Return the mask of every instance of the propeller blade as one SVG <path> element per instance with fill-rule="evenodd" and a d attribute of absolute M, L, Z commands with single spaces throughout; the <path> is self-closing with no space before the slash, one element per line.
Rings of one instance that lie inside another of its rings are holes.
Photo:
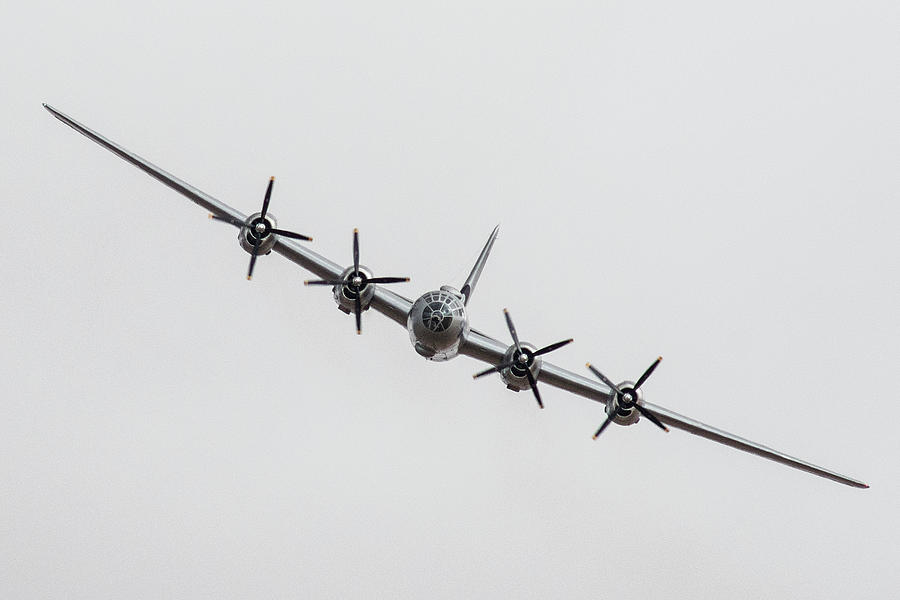
<path fill-rule="evenodd" d="M 211 219 L 225 222 L 240 228 L 247 226 L 247 225 L 244 221 L 225 215 L 217 215 L 210 213 L 209 218 Z"/>
<path fill-rule="evenodd" d="M 592 438 L 596 440 L 599 436 L 608 426 L 613 420 L 615 416 L 615 411 L 607 416 L 607 418 L 604 422 L 598 429 Z"/>
<path fill-rule="evenodd" d="M 359 273 L 359 248 L 358 229 L 354 229 L 353 234 L 353 259 L 354 275 Z"/>
<path fill-rule="evenodd" d="M 539 406 L 542 410 L 544 407 L 540 394 L 538 390 L 537 383 L 529 368 L 526 368 L 525 372 L 534 395 Z"/>
<path fill-rule="evenodd" d="M 573 339 L 569 339 L 549 345 L 538 350 L 534 352 L 532 356 L 539 356 L 556 350 L 574 341 Z"/>
<path fill-rule="evenodd" d="M 383 284 L 394 283 L 407 282 L 411 279 L 407 277 L 372 277 L 374 278 L 367 279 L 365 283 Z"/>
<path fill-rule="evenodd" d="M 522 352 L 518 337 L 510 315 L 508 310 L 504 308 L 504 314 L 508 327 L 509 331 L 514 342 L 515 347 L 520 354 Z"/>
<path fill-rule="evenodd" d="M 591 371 L 597 377 L 612 390 L 618 394 L 618 395 L 622 395 L 621 390 L 610 380 L 598 370 L 589 363 L 585 364 Z"/>
<path fill-rule="evenodd" d="M 662 429 L 666 432 L 669 432 L 669 430 L 658 418 L 645 408 L 639 404 L 635 404 L 635 406 L 639 411 L 642 415 Z"/>
<path fill-rule="evenodd" d="M 346 284 L 346 281 L 341 279 L 336 279 L 332 280 L 310 280 L 304 281 L 304 285 L 342 285 Z"/>
<path fill-rule="evenodd" d="M 473 375 L 473 380 L 490 374 L 495 372 L 499 372 L 506 368 L 512 367 L 515 363 L 511 361 L 490 368 L 480 372 Z"/>
<path fill-rule="evenodd" d="M 360 265 L 359 230 L 355 228 L 353 232 L 353 265 L 352 272 L 344 279 L 333 279 L 311 280 L 305 281 L 304 285 L 313 285 L 346 286 L 354 295 L 353 309 L 356 324 L 357 334 L 361 334 L 361 315 L 363 311 L 361 293 L 369 283 L 378 284 L 385 284 L 411 281 L 408 277 L 375 277 L 367 279 L 365 274 L 360 271 Z M 272 229 L 273 233 L 301 239 L 312 239 L 292 232 L 286 232 L 282 230 Z M 352 283 L 357 277 L 361 280 L 360 284 Z M 347 308 L 342 303 L 342 309 Z"/>
<path fill-rule="evenodd" d="M 301 240 L 307 241 L 311 241 L 314 239 L 305 235 L 289 231 L 278 229 L 269 229 L 269 232 L 280 235 L 284 237 Z"/>
<path fill-rule="evenodd" d="M 645 382 L 658 366 L 662 359 L 660 355 L 651 365 L 641 376 L 636 383 L 633 389 L 637 390 Z"/>
<path fill-rule="evenodd" d="M 247 281 L 251 280 L 254 267 L 256 261 L 261 240 L 258 238 L 253 238 L 255 239 L 248 270 Z"/>
<path fill-rule="evenodd" d="M 275 177 L 273 175 L 269 181 L 266 191 L 260 217 L 261 219 L 265 219 L 271 197 L 273 185 Z"/>
<path fill-rule="evenodd" d="M 258 231 L 253 227 L 254 223 L 249 223 L 228 215 L 210 213 L 208 218 L 228 223 L 240 229 L 248 228 L 246 240 L 254 239 L 247 276 L 247 280 L 251 280 L 255 264 L 263 238 L 268 238 L 269 234 L 276 234 L 289 238 L 307 241 L 312 241 L 311 237 L 302 234 L 280 229 L 270 228 L 266 217 L 271 198 L 275 176 L 271 177 L 267 186 L 260 215 L 255 224 L 262 227 L 262 231 Z M 318 281 L 313 284 L 324 284 L 324 281 Z"/>

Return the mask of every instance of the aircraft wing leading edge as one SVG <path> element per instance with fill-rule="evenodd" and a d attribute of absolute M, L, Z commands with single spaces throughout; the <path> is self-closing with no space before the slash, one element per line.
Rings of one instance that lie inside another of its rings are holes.
<path fill-rule="evenodd" d="M 868 488 L 868 484 L 821 467 L 682 415 L 660 406 L 646 402 L 642 405 L 667 425 L 739 450 L 746 452 L 853 487 Z M 598 381 L 579 375 L 544 361 L 537 378 L 538 381 L 604 404 L 610 399 L 610 390 Z M 503 361 L 507 345 L 473 329 L 459 352 L 490 364 L 499 364 Z"/>
<path fill-rule="evenodd" d="M 711 440 L 853 487 L 868 488 L 865 483 L 820 467 L 707 425 L 656 405 L 645 403 L 644 407 L 668 425 Z M 176 177 L 46 104 L 42 105 L 56 118 L 212 213 L 245 221 L 246 215 Z M 603 404 L 610 398 L 610 389 L 595 381 L 544 361 L 537 380 Z M 273 250 L 319 277 L 329 279 L 339 278 L 344 268 L 293 240 L 278 236 Z M 473 329 L 461 346 L 460 353 L 490 364 L 498 364 L 502 361 L 508 345 Z M 405 328 L 412 301 L 376 284 L 371 306 Z M 471 290 L 477 281 L 477 275 L 469 281 Z M 497 237 L 495 228 L 490 241 Z"/>
<path fill-rule="evenodd" d="M 149 162 L 45 103 L 43 106 L 56 118 L 125 160 L 212 213 L 221 216 L 227 216 L 242 221 L 246 220 L 246 215 Z M 327 279 L 339 278 L 344 268 L 329 260 L 296 241 L 278 236 L 273 250 L 319 277 Z M 405 327 L 407 315 L 412 305 L 411 301 L 382 287 L 376 286 L 371 306 Z"/>
<path fill-rule="evenodd" d="M 658 417 L 663 423 L 701 437 L 801 470 L 850 486 L 860 488 L 870 488 L 866 483 L 818 466 L 716 428 L 710 426 L 657 405 L 645 402 L 643 406 Z"/>

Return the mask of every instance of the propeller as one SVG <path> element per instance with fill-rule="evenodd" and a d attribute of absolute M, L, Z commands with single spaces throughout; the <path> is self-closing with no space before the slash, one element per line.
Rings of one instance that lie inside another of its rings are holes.
<path fill-rule="evenodd" d="M 344 278 L 305 281 L 304 285 L 327 285 L 332 286 L 339 285 L 347 288 L 354 302 L 355 316 L 357 333 L 361 335 L 362 292 L 368 284 L 387 284 L 411 281 L 409 277 L 369 277 L 360 269 L 359 256 L 359 233 L 357 228 L 353 230 L 353 270 Z"/>
<path fill-rule="evenodd" d="M 543 355 L 558 349 L 572 342 L 572 338 L 543 347 L 533 352 L 521 346 L 514 324 L 508 310 L 504 308 L 504 314 L 508 328 L 514 343 L 515 350 L 510 360 L 473 375 L 475 379 L 509 368 L 514 371 L 517 375 L 524 371 L 539 407 L 543 410 L 544 406 L 534 376 L 531 371 L 531 367 L 536 357 Z"/>
<path fill-rule="evenodd" d="M 670 431 L 657 417 L 637 402 L 639 388 L 643 385 L 661 362 L 662 357 L 658 357 L 633 385 L 618 386 L 592 365 L 587 363 L 588 369 L 613 391 L 616 395 L 612 411 L 608 414 L 607 418 L 592 437 L 596 439 L 614 419 L 621 409 L 626 411 L 632 408 L 637 409 L 641 415 L 645 417 L 666 432 Z"/>
<path fill-rule="evenodd" d="M 239 228 L 247 228 L 247 237 L 252 245 L 251 256 L 247 275 L 247 279 L 251 280 L 256 260 L 263 240 L 270 234 L 274 234 L 289 238 L 307 241 L 312 241 L 312 238 L 301 234 L 272 227 L 266 217 L 271 197 L 275 177 L 271 176 L 265 194 L 260 215 L 246 222 L 226 215 L 211 214 L 209 218 L 229 223 Z"/>

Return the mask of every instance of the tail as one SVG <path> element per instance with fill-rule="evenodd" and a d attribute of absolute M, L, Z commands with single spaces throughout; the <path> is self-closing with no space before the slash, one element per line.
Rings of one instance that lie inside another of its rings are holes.
<path fill-rule="evenodd" d="M 466 305 L 471 296 L 483 270 L 493 245 L 498 235 L 500 225 L 498 224 L 494 229 L 477 260 L 470 274 L 460 291 L 464 299 L 463 301 Z"/>

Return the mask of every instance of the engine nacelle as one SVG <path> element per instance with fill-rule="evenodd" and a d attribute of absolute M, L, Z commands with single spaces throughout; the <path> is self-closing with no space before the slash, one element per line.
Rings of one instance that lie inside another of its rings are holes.
<path fill-rule="evenodd" d="M 520 355 L 517 350 L 515 345 L 511 345 L 507 350 L 503 358 L 503 363 L 513 362 L 512 366 L 501 370 L 500 375 L 501 379 L 507 388 L 516 392 L 530 389 L 530 385 L 526 373 L 526 369 L 530 369 L 533 377 L 536 381 L 541 370 L 542 360 L 540 356 L 535 357 L 533 355 L 537 348 L 529 343 L 520 342 L 520 346 L 525 352 L 528 359 L 524 361 L 518 360 Z"/>
<path fill-rule="evenodd" d="M 416 300 L 408 314 L 407 325 L 411 341 L 417 353 L 429 360 L 438 361 L 445 361 L 457 356 L 460 345 L 469 332 L 469 324 L 462 295 L 452 287 L 444 286 L 439 290 L 426 293 Z"/>
<path fill-rule="evenodd" d="M 611 411 L 616 410 L 616 415 L 613 420 L 616 424 L 628 426 L 637 423 L 641 416 L 639 411 L 632 406 L 629 408 L 623 408 L 617 395 L 614 392 L 612 398 L 607 401 L 606 410 L 606 414 L 611 414 Z M 626 394 L 630 394 L 637 404 L 643 405 L 643 389 L 633 390 L 635 383 L 630 381 L 624 381 L 618 384 L 618 388 Z"/>
<path fill-rule="evenodd" d="M 260 239 L 259 247 L 257 251 L 257 255 L 264 255 L 269 254 L 272 250 L 276 240 L 276 236 L 270 233 L 261 238 L 257 234 L 256 225 L 262 222 L 261 213 L 257 212 L 249 216 L 246 225 L 240 229 L 238 237 L 241 247 L 247 252 L 252 254 L 255 242 Z M 267 213 L 265 220 L 268 226 L 264 231 L 269 231 L 277 227 L 277 221 L 271 213 Z"/>
<path fill-rule="evenodd" d="M 348 315 L 355 310 L 355 300 L 357 295 L 359 295 L 362 311 L 367 311 L 374 295 L 374 286 L 365 282 L 373 276 L 369 269 L 360 264 L 358 275 L 361 281 L 359 291 L 349 285 L 354 274 L 354 270 L 352 266 L 348 267 L 341 273 L 340 278 L 347 282 L 345 285 L 338 286 L 338 285 L 333 286 L 333 298 L 340 310 Z"/>

